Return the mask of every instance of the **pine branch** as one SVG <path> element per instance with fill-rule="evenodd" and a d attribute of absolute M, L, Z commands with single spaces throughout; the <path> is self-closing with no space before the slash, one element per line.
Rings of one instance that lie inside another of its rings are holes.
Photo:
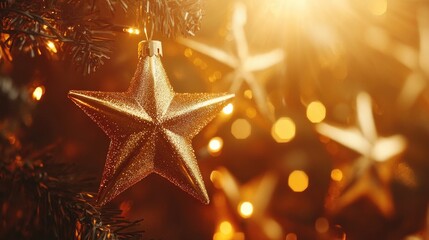
<path fill-rule="evenodd" d="M 89 239 L 140 239 L 142 231 L 133 231 L 141 220 L 130 222 L 120 217 L 121 211 L 116 209 L 102 208 L 95 205 L 94 195 L 90 193 L 76 193 L 91 184 L 91 180 L 75 176 L 73 168 L 68 164 L 62 164 L 52 160 L 51 153 L 55 146 L 50 146 L 39 151 L 27 151 L 19 150 L 3 140 L 0 144 L 0 154 L 2 158 L 0 162 L 0 202 L 2 209 L 0 219 L 0 238 L 5 239 Z"/>
<path fill-rule="evenodd" d="M 28 52 L 33 58 L 37 55 L 44 55 L 49 56 L 55 54 L 59 51 L 64 52 L 65 57 L 86 74 L 92 73 L 108 59 L 111 52 L 111 44 L 117 32 L 115 25 L 99 17 L 98 6 L 97 1 L 63 0 L 55 1 L 15 1 L 9 4 L 1 5 L 0 14 L 1 21 L 0 24 L 0 40 L 1 44 L 0 59 L 13 60 L 13 55 L 23 52 Z M 104 0 L 111 10 L 115 11 L 113 6 L 119 2 L 123 9 L 127 9 L 127 3 L 123 0 L 116 1 L 110 0 Z"/>

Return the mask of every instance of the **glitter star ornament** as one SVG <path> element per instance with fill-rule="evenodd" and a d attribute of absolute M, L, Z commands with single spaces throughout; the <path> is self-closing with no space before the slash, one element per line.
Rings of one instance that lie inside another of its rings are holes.
<path fill-rule="evenodd" d="M 342 184 L 344 187 L 338 198 L 334 202 L 331 207 L 334 212 L 336 212 L 351 204 L 360 198 L 365 197 L 371 201 L 380 211 L 384 216 L 388 217 L 392 215 L 394 211 L 393 203 L 389 185 L 394 177 L 394 170 L 399 156 L 404 152 L 407 144 L 405 138 L 401 135 L 396 135 L 388 137 L 382 137 L 378 136 L 374 122 L 371 105 L 371 99 L 369 95 L 365 93 L 360 93 L 357 97 L 357 121 L 359 128 L 354 127 L 348 128 L 340 128 L 324 123 L 316 124 L 316 130 L 321 134 L 343 145 L 362 155 L 353 161 L 353 165 L 344 167 L 341 170 L 346 178 Z"/>
<path fill-rule="evenodd" d="M 160 59 L 162 54 L 161 43 L 157 41 L 142 41 L 139 45 L 139 60 L 137 68 L 129 88 L 126 92 L 110 92 L 70 91 L 69 96 L 111 139 L 104 170 L 98 194 L 98 204 L 103 205 L 110 201 L 118 195 L 144 178 L 151 173 L 157 173 L 204 203 L 208 204 L 209 200 L 192 146 L 192 138 L 207 124 L 213 119 L 216 115 L 234 96 L 229 94 L 187 93 L 175 93 L 170 84 Z"/>
<path fill-rule="evenodd" d="M 275 49 L 263 54 L 253 55 L 249 54 L 249 48 L 244 29 L 247 20 L 246 7 L 243 3 L 236 3 L 234 9 L 231 26 L 232 30 L 232 34 L 236 49 L 236 53 L 232 54 L 223 50 L 189 39 L 178 39 L 181 43 L 218 61 L 228 66 L 234 70 L 225 76 L 225 78 L 231 84 L 229 92 L 238 94 L 244 83 L 246 83 L 250 89 L 255 100 L 256 105 L 261 114 L 270 118 L 273 119 L 273 115 L 269 108 L 266 93 L 258 78 L 255 76 L 255 72 L 266 70 L 282 62 L 284 58 L 284 54 L 282 49 Z"/>

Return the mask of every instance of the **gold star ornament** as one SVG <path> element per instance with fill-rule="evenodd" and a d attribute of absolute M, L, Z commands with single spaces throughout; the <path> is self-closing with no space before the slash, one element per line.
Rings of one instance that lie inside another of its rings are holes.
<path fill-rule="evenodd" d="M 139 60 L 136 71 L 129 88 L 126 92 L 69 91 L 69 96 L 111 139 L 104 170 L 98 193 L 98 204 L 103 205 L 110 201 L 118 195 L 144 178 L 151 173 L 156 173 L 167 179 L 194 197 L 207 204 L 209 200 L 192 146 L 192 138 L 215 117 L 218 112 L 232 99 L 234 95 L 199 93 L 174 93 L 160 59 L 162 55 L 161 43 L 157 41 L 142 41 L 139 45 Z"/>

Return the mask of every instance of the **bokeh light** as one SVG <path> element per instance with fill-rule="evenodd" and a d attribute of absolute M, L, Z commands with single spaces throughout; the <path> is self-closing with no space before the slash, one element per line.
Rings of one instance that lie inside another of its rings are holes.
<path fill-rule="evenodd" d="M 252 129 L 250 123 L 245 119 L 238 119 L 234 121 L 231 126 L 231 132 L 233 136 L 237 139 L 245 139 L 249 137 Z"/>
<path fill-rule="evenodd" d="M 125 29 L 124 30 L 124 31 L 129 33 L 130 34 L 134 35 L 138 35 L 140 34 L 140 30 L 138 28 L 130 27 Z"/>
<path fill-rule="evenodd" d="M 331 172 L 331 179 L 338 182 L 342 180 L 343 178 L 343 174 L 341 170 L 339 169 L 333 169 Z"/>
<path fill-rule="evenodd" d="M 43 86 L 39 86 L 35 88 L 32 94 L 33 99 L 37 101 L 40 101 L 43 96 L 45 92 L 45 88 Z"/>
<path fill-rule="evenodd" d="M 228 221 L 222 221 L 219 225 L 219 231 L 223 234 L 227 235 L 231 235 L 233 231 L 233 228 L 230 222 Z"/>
<path fill-rule="evenodd" d="M 225 115 L 229 115 L 233 113 L 234 107 L 235 106 L 231 103 L 230 103 L 224 107 L 222 111 Z"/>
<path fill-rule="evenodd" d="M 271 134 L 275 141 L 279 143 L 283 143 L 291 141 L 295 136 L 296 132 L 296 128 L 295 124 L 292 120 L 292 119 L 286 117 L 282 117 L 277 120 L 272 127 L 271 132 Z"/>
<path fill-rule="evenodd" d="M 326 115 L 326 109 L 324 105 L 321 102 L 317 101 L 312 101 L 307 107 L 307 109 L 306 114 L 308 119 L 313 123 L 317 123 L 321 122 L 325 119 Z"/>
<path fill-rule="evenodd" d="M 222 150 L 223 144 L 223 139 L 219 137 L 213 137 L 209 142 L 207 148 L 210 154 L 215 155 L 217 155 Z"/>
<path fill-rule="evenodd" d="M 297 240 L 298 239 L 296 234 L 294 233 L 288 233 L 286 236 L 285 240 Z"/>
<path fill-rule="evenodd" d="M 307 175 L 304 171 L 299 170 L 295 170 L 289 175 L 288 182 L 289 187 L 295 192 L 301 192 L 305 191 L 308 187 L 309 183 L 309 179 Z"/>
<path fill-rule="evenodd" d="M 48 49 L 53 53 L 57 53 L 57 49 L 54 42 L 50 41 L 47 41 L 46 46 L 47 44 Z"/>
<path fill-rule="evenodd" d="M 238 212 L 242 218 L 248 218 L 252 216 L 253 212 L 253 204 L 247 201 L 243 202 L 241 202 L 238 206 Z"/>
<path fill-rule="evenodd" d="M 322 217 L 318 218 L 315 222 L 315 227 L 316 231 L 320 233 L 324 233 L 328 232 L 329 228 L 329 221 L 325 218 Z"/>

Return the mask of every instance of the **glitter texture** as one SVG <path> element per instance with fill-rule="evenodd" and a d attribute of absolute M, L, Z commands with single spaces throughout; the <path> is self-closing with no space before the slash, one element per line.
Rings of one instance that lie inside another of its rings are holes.
<path fill-rule="evenodd" d="M 159 174 L 204 203 L 208 204 L 209 200 L 192 146 L 192 138 L 220 112 L 230 101 L 234 96 L 230 94 L 186 93 L 174 93 L 161 62 L 159 55 L 149 56 L 147 48 L 140 48 L 140 56 L 138 66 L 129 88 L 126 92 L 110 92 L 70 91 L 69 96 L 111 139 L 98 196 L 98 204 L 104 205 L 115 197 L 153 172 Z M 152 46 L 151 42 L 141 42 L 146 46 Z"/>

